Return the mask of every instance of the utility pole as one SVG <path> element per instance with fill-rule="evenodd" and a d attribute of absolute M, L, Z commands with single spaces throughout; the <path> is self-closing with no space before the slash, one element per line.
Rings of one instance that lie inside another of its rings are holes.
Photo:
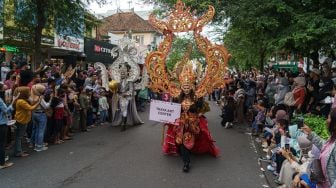
<path fill-rule="evenodd" d="M 129 10 L 131 10 L 131 5 L 132 1 L 128 1 L 129 6 Z"/>

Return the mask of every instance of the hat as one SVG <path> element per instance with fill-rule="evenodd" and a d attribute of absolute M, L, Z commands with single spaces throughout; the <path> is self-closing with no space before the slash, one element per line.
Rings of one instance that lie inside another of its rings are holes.
<path fill-rule="evenodd" d="M 308 152 L 312 149 L 312 145 L 313 145 L 311 141 L 309 140 L 304 136 L 299 136 L 297 140 L 298 140 L 298 144 L 303 153 L 304 154 L 308 154 Z"/>
<path fill-rule="evenodd" d="M 318 75 L 322 74 L 321 73 L 321 71 L 319 69 L 315 68 L 314 68 L 310 71 Z"/>
<path fill-rule="evenodd" d="M 305 86 L 306 82 L 305 78 L 303 77 L 297 77 L 294 79 L 294 83 L 295 82 L 300 86 Z"/>

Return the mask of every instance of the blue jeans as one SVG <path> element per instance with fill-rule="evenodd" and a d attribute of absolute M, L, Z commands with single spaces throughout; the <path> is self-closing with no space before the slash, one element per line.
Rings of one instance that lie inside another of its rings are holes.
<path fill-rule="evenodd" d="M 22 140 L 27 128 L 27 124 L 22 124 L 17 122 L 16 125 L 17 128 L 16 129 L 15 134 L 16 132 L 15 141 L 15 148 L 14 155 L 17 156 L 22 154 Z"/>
<path fill-rule="evenodd" d="M 47 117 L 45 113 L 33 113 L 32 116 L 33 127 L 32 130 L 32 135 L 31 140 L 32 144 L 36 146 L 36 148 L 41 148 L 43 147 L 45 131 L 47 123 Z"/>
<path fill-rule="evenodd" d="M 104 123 L 107 119 L 107 113 L 108 115 L 107 110 L 101 110 L 100 113 L 100 123 Z"/>

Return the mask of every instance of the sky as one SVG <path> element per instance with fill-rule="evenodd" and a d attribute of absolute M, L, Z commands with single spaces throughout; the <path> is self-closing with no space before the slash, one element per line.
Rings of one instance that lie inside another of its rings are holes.
<path fill-rule="evenodd" d="M 89 9 L 90 9 L 92 13 L 97 14 L 101 14 L 105 13 L 109 10 L 116 10 L 117 8 L 124 9 L 134 8 L 135 11 L 152 10 L 153 8 L 153 6 L 152 5 L 144 4 L 142 0 L 106 0 L 110 3 L 104 4 L 106 5 L 101 6 L 96 3 L 92 3 L 89 5 Z"/>
<path fill-rule="evenodd" d="M 91 12 L 92 13 L 96 15 L 98 14 L 101 15 L 111 10 L 115 10 L 118 8 L 125 10 L 130 8 L 134 8 L 135 11 L 148 11 L 153 10 L 153 5 L 147 4 L 143 4 L 145 3 L 141 0 L 107 0 L 109 3 L 102 6 L 101 6 L 96 3 L 91 3 L 88 8 Z M 203 34 L 207 36 L 211 41 L 215 42 L 216 35 L 212 34 L 214 33 L 208 33 L 214 29 L 212 27 L 208 25 L 209 26 L 205 26 Z"/>

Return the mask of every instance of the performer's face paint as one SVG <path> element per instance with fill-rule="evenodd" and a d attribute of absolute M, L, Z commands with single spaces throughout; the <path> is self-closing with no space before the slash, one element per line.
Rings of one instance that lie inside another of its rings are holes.
<path fill-rule="evenodd" d="M 190 94 L 191 90 L 191 85 L 189 84 L 184 84 L 184 86 L 183 84 L 181 88 L 183 92 L 183 93 L 187 95 Z"/>
<path fill-rule="evenodd" d="M 127 75 L 126 71 L 122 70 L 120 74 L 121 79 L 125 79 Z"/>

